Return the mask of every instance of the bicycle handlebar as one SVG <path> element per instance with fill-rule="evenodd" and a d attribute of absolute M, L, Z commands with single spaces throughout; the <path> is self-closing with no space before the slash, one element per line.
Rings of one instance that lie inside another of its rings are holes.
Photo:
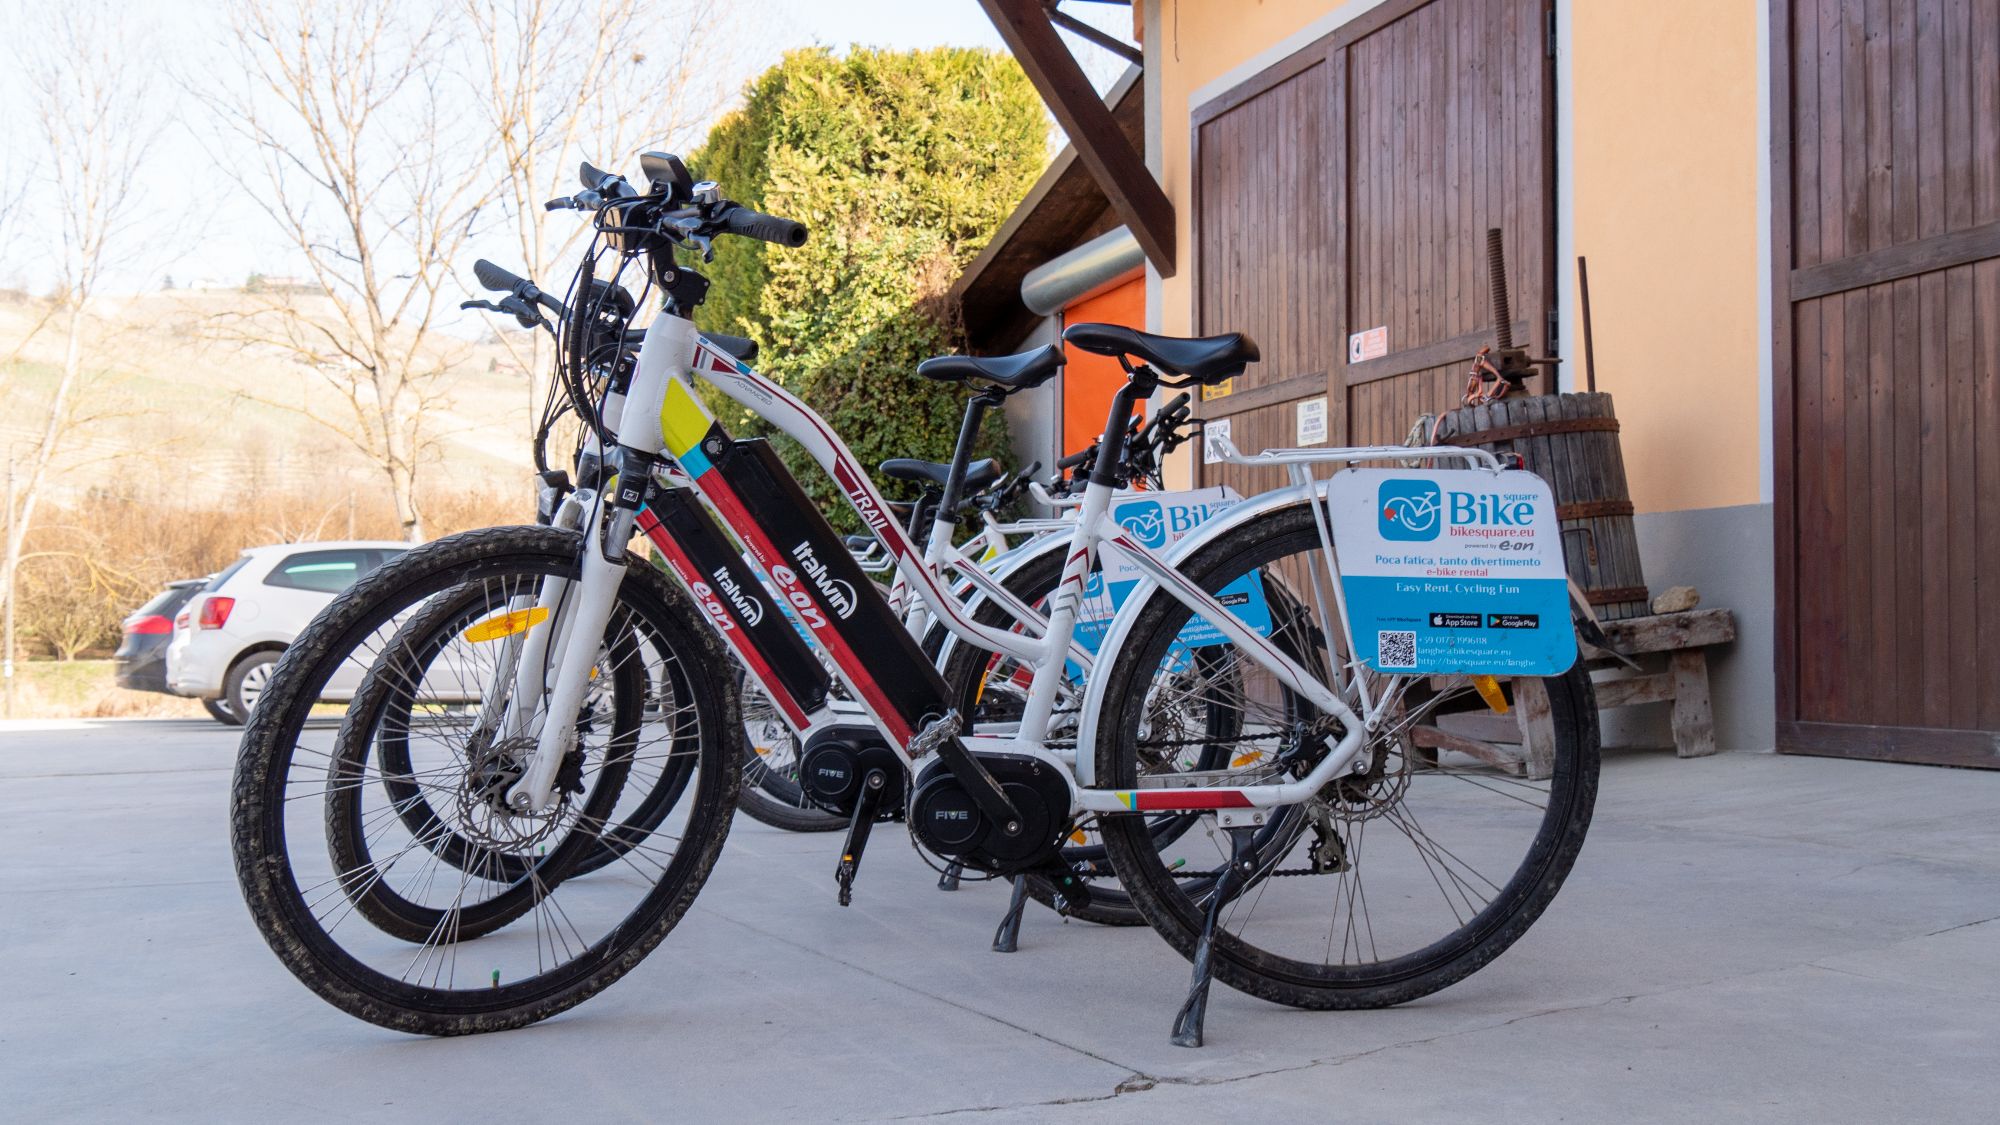
<path fill-rule="evenodd" d="M 1188 413 L 1187 406 L 1191 399 L 1190 392 L 1183 391 L 1157 412 L 1136 437 L 1135 448 L 1142 451 L 1149 448 L 1163 426 L 1175 426 Z"/>
<path fill-rule="evenodd" d="M 478 259 L 474 265 L 474 276 L 484 288 L 493 291 L 510 291 L 522 283 L 523 279 L 486 259 Z"/>
<path fill-rule="evenodd" d="M 807 242 L 809 232 L 805 225 L 799 222 L 759 212 L 738 204 L 730 206 L 721 217 L 718 229 L 724 232 L 757 239 L 766 242 L 793 248 L 801 247 Z"/>
<path fill-rule="evenodd" d="M 566 314 L 566 308 L 560 300 L 546 293 L 533 283 L 485 259 L 478 259 L 474 265 L 475 278 L 483 287 L 491 291 L 504 292 L 532 301 L 560 317 Z"/>

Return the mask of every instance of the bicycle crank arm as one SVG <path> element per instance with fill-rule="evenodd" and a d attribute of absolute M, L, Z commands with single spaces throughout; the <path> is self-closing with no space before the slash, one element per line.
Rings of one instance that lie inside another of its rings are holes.
<path fill-rule="evenodd" d="M 883 769 L 870 769 L 864 777 L 860 794 L 851 817 L 835 877 L 838 888 L 838 903 L 844 907 L 851 905 L 853 882 L 888 785 L 888 775 Z"/>

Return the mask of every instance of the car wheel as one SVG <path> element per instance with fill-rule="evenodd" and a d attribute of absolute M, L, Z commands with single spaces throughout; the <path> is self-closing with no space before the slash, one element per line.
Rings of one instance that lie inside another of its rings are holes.
<path fill-rule="evenodd" d="M 229 712 L 236 716 L 235 722 L 240 725 L 249 717 L 269 680 L 272 670 L 280 658 L 280 653 L 273 651 L 260 651 L 245 656 L 232 667 L 226 678 L 223 702 Z"/>
<path fill-rule="evenodd" d="M 243 720 L 236 716 L 225 701 L 218 699 L 212 700 L 204 699 L 199 701 L 211 717 L 220 723 L 230 726 L 243 726 Z"/>

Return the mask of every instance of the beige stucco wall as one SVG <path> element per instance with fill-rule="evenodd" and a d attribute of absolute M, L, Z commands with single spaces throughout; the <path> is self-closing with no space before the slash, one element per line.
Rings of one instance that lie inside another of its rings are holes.
<path fill-rule="evenodd" d="M 1569 102 L 1573 122 L 1574 249 L 1588 259 L 1599 389 L 1612 392 L 1623 424 L 1622 442 L 1635 504 L 1641 512 L 1752 504 L 1760 501 L 1758 265 L 1758 53 L 1755 0 L 1583 0 L 1572 4 Z M 1582 354 L 1580 330 L 1569 330 L 1566 349 L 1580 387 Z M 1572 306 L 1565 323 L 1579 324 Z"/>
<path fill-rule="evenodd" d="M 1569 54 L 1560 96 L 1570 106 L 1573 133 L 1563 151 L 1574 185 L 1574 209 L 1558 220 L 1571 226 L 1576 251 L 1589 257 L 1599 387 L 1616 395 L 1634 501 L 1641 512 L 1757 503 L 1760 496 L 1757 174 L 1758 68 L 1755 0 L 1578 0 L 1570 5 Z M 1373 6 L 1365 0 L 1145 0 L 1147 70 L 1159 80 L 1159 170 L 1176 214 L 1180 270 L 1159 283 L 1158 325 L 1169 334 L 1191 329 L 1189 121 L 1192 95 L 1291 36 L 1330 30 L 1324 18 L 1344 9 L 1343 18 Z M 1581 386 L 1581 339 L 1575 308 L 1564 310 L 1569 365 Z M 1574 261 L 1558 264 L 1566 280 L 1573 277 Z"/>

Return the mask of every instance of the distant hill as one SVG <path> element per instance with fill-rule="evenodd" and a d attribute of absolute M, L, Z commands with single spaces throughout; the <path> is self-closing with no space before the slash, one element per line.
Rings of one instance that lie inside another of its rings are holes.
<path fill-rule="evenodd" d="M 352 489 L 363 495 L 382 486 L 378 471 L 346 440 L 304 412 L 338 418 L 352 411 L 316 372 L 274 351 L 216 341 L 216 327 L 262 298 L 233 291 L 175 290 L 142 296 L 104 299 L 94 311 L 85 345 L 86 385 L 78 406 L 91 421 L 71 432 L 57 461 L 61 476 L 49 493 L 57 502 L 82 489 L 108 487 L 181 505 L 211 503 L 241 489 L 307 490 L 333 501 Z M 448 401 L 428 419 L 435 447 L 424 473 L 434 485 L 441 476 L 463 474 L 470 485 L 486 490 L 517 479 L 526 490 L 530 470 L 528 381 L 509 351 L 492 336 L 479 343 L 451 341 L 448 372 L 441 384 Z M 0 445 L 24 450 L 35 442 L 59 369 L 63 339 L 59 316 L 23 344 L 22 339 L 48 311 L 46 302 L 0 294 Z"/>

